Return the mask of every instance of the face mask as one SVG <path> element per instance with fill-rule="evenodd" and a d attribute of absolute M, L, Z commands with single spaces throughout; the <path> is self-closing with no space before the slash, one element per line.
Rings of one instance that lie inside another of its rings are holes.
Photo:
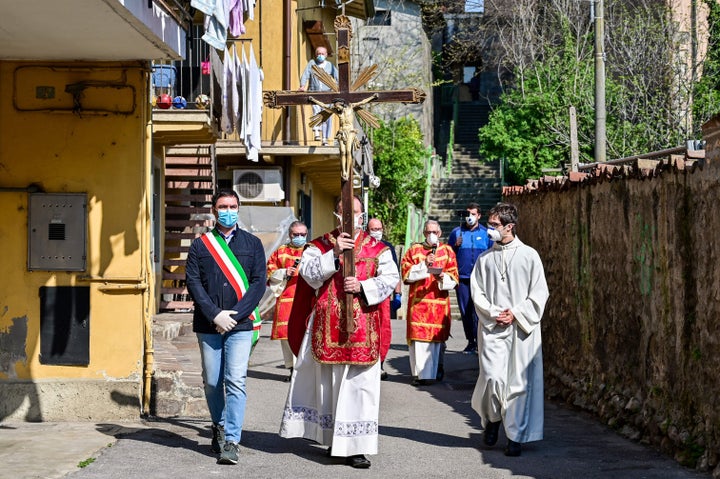
<path fill-rule="evenodd" d="M 476 222 L 476 217 L 472 215 L 470 215 L 465 218 L 466 222 L 469 226 L 474 226 Z"/>
<path fill-rule="evenodd" d="M 218 221 L 223 227 L 228 228 L 232 227 L 237 223 L 238 217 L 238 210 L 232 210 L 226 209 L 228 210 L 218 210 Z"/>
<path fill-rule="evenodd" d="M 494 242 L 498 242 L 502 240 L 502 234 L 496 229 L 492 228 L 488 228 L 487 233 L 489 238 Z"/>
<path fill-rule="evenodd" d="M 326 57 L 323 55 L 317 55 L 316 58 L 317 63 L 321 63 L 324 62 Z"/>
<path fill-rule="evenodd" d="M 378 241 L 381 241 L 383 233 L 382 231 L 371 231 L 370 234 L 370 236 Z"/>
<path fill-rule="evenodd" d="M 307 238 L 306 236 L 296 236 L 291 239 L 291 243 L 296 247 L 300 247 L 306 244 Z"/>
<path fill-rule="evenodd" d="M 354 230 L 355 229 L 363 229 L 364 225 L 364 214 L 359 214 L 361 215 L 355 216 Z"/>
<path fill-rule="evenodd" d="M 433 245 L 437 245 L 439 240 L 438 236 L 434 233 L 430 233 L 427 238 L 427 240 L 428 244 Z"/>

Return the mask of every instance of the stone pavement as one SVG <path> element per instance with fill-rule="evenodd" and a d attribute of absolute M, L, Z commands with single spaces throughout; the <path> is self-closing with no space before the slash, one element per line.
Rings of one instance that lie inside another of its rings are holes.
<path fill-rule="evenodd" d="M 219 466 L 209 448 L 210 436 L 209 421 L 201 418 L 139 419 L 132 423 L 0 423 L 0 479 L 43 478 L 104 479 L 136 477 L 176 479 L 206 477 L 229 478 L 245 477 L 262 478 L 291 477 L 316 479 L 346 477 L 382 478 L 393 477 L 448 477 L 566 479 L 630 478 L 635 479 L 706 478 L 710 475 L 686 469 L 652 449 L 621 437 L 589 416 L 551 402 L 546 402 L 545 440 L 525 445 L 521 458 L 507 458 L 501 451 L 506 439 L 502 436 L 496 448 L 483 448 L 478 417 L 470 407 L 470 398 L 477 371 L 477 357 L 461 354 L 464 344 L 460 322 L 453 322 L 454 337 L 449 341 L 446 356 L 446 376 L 443 382 L 421 387 L 410 386 L 407 346 L 404 342 L 405 321 L 393 321 L 393 344 L 385 366 L 391 377 L 383 383 L 380 422 L 380 454 L 370 457 L 373 466 L 367 470 L 353 470 L 338 459 L 325 457 L 324 449 L 307 441 L 282 439 L 277 434 L 287 390 L 279 345 L 269 339 L 269 324 L 263 325 L 262 338 L 252 357 L 248 381 L 248 403 L 239 464 L 235 466 Z"/>

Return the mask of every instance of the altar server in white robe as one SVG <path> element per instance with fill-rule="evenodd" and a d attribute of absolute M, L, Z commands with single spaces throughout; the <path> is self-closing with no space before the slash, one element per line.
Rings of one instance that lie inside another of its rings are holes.
<path fill-rule="evenodd" d="M 508 442 L 504 453 L 509 456 L 520 456 L 521 444 L 543 439 L 544 410 L 543 405 L 543 377 L 542 344 L 540 323 L 549 293 L 541 260 L 536 250 L 520 241 L 514 232 L 518 219 L 517 209 L 513 204 L 499 203 L 489 211 L 488 234 L 495 244 L 478 258 L 471 275 L 471 294 L 482 327 L 478 327 L 479 376 L 472 398 L 472 407 L 480 415 L 486 446 L 492 446 L 497 442 L 499 429 L 502 423 Z"/>
<path fill-rule="evenodd" d="M 295 298 L 288 323 L 289 342 L 297 356 L 279 434 L 285 438 L 302 437 L 330 447 L 327 456 L 345 457 L 345 463 L 354 468 L 370 468 L 366 454 L 377 454 L 381 372 L 379 354 L 380 303 L 392 294 L 399 279 L 398 269 L 387 246 L 362 230 L 363 222 L 362 202 L 355 196 L 354 203 L 355 230 L 354 237 L 337 229 L 312 241 L 303 252 Z M 341 333 L 345 326 L 340 302 L 345 300 L 345 292 L 353 294 L 355 316 L 349 333 Z M 355 276 L 344 278 L 341 267 L 342 251 L 355 248 Z M 336 216 L 343 216 L 340 202 L 336 208 Z M 315 296 L 314 305 L 309 300 Z M 313 309 L 306 309 L 305 302 Z"/>

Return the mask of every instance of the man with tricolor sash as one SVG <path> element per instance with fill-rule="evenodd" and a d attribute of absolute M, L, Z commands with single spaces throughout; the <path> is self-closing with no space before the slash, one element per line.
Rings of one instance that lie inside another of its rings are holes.
<path fill-rule="evenodd" d="M 399 274 L 388 247 L 363 231 L 362 202 L 356 197 L 354 201 L 354 231 L 350 233 L 337 229 L 312 241 L 303 253 L 300 265 L 300 278 L 289 322 L 289 342 L 297 357 L 279 434 L 286 438 L 301 437 L 329 447 L 327 456 L 344 458 L 346 464 L 354 468 L 370 468 L 366 454 L 377 454 L 378 446 L 380 387 L 380 303 L 392 294 L 399 279 Z M 355 275 L 343 277 L 344 250 L 354 250 Z M 346 314 L 346 293 L 352 293 L 352 315 Z M 338 202 L 335 214 L 342 219 L 342 204 Z"/>
<path fill-rule="evenodd" d="M 212 420 L 212 451 L 221 454 L 218 463 L 237 464 L 246 403 L 246 377 L 250 353 L 259 336 L 261 321 L 258 306 L 266 288 L 264 247 L 259 239 L 238 227 L 239 196 L 233 190 L 220 190 L 213 197 L 212 211 L 217 220 L 215 228 L 193 241 L 189 251 L 186 266 L 187 288 L 194 302 L 193 330 L 196 334 L 200 348 L 206 399 Z"/>

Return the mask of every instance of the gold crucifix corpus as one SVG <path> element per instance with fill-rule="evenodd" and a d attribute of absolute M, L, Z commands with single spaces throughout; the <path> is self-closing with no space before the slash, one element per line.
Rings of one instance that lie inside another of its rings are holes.
<path fill-rule="evenodd" d="M 341 179 L 347 181 L 351 176 L 353 172 L 354 158 L 354 152 L 360 146 L 355 127 L 355 111 L 365 104 L 377 99 L 378 95 L 374 94 L 358 102 L 349 104 L 342 98 L 335 99 L 329 107 L 323 103 L 310 96 L 309 101 L 321 107 L 321 112 L 311 118 L 310 126 L 316 126 L 327 120 L 330 115 L 335 114 L 339 117 L 339 127 L 336 137 L 340 149 L 341 169 Z M 376 128 L 380 126 L 373 117 L 371 125 Z M 359 110 L 366 114 L 371 115 L 363 110 Z"/>

